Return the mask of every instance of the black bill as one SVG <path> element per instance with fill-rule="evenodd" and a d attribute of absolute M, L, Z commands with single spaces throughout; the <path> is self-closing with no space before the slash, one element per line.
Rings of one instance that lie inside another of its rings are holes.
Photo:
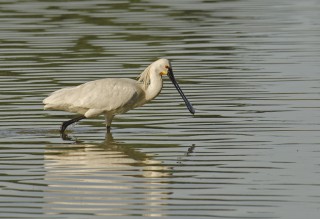
<path fill-rule="evenodd" d="M 188 100 L 181 89 L 174 77 L 173 72 L 171 68 L 168 69 L 168 74 L 167 74 L 170 79 L 176 88 L 183 99 L 187 107 L 191 114 L 194 114 L 195 112 L 195 110 L 192 105 Z"/>

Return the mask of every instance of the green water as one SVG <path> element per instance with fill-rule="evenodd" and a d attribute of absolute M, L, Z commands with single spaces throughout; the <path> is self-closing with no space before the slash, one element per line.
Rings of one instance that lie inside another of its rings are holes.
<path fill-rule="evenodd" d="M 102 0 L 84 1 L 31 1 L 16 0 L 0 2 L 0 218 L 56 218 L 61 219 L 78 218 L 161 218 L 318 218 L 320 202 L 319 135 L 320 127 L 319 99 L 320 65 L 320 4 L 315 0 L 227 1 L 106 1 Z M 160 96 L 151 103 L 114 118 L 111 134 L 106 134 L 103 117 L 84 120 L 72 127 L 68 134 L 71 140 L 61 140 L 59 133 L 60 123 L 75 116 L 64 112 L 43 111 L 42 100 L 54 90 L 106 77 L 124 77 L 135 78 L 148 64 L 160 57 L 171 59 L 176 77 L 187 97 L 197 110 L 195 116 L 190 115 L 178 93 L 167 78 Z"/>

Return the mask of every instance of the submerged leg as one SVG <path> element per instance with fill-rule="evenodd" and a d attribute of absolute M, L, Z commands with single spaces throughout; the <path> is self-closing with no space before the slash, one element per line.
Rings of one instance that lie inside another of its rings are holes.
<path fill-rule="evenodd" d="M 105 115 L 105 119 L 107 131 L 107 133 L 110 133 L 111 126 L 112 120 L 114 116 L 114 115 L 106 113 Z"/>
<path fill-rule="evenodd" d="M 86 118 L 86 117 L 82 115 L 82 116 L 77 117 L 67 121 L 63 122 L 61 126 L 60 131 L 61 133 L 65 133 L 64 132 L 68 126 L 72 124 L 81 120 L 82 119 Z"/>

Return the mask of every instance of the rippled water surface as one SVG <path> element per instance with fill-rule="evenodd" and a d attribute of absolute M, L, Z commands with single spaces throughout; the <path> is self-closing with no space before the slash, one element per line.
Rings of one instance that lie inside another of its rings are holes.
<path fill-rule="evenodd" d="M 54 218 L 58 219 L 79 218 L 147 218 L 156 217 L 181 218 L 318 218 L 320 211 L 320 95 L 320 27 L 320 3 L 316 0 L 295 0 L 173 1 L 106 1 L 102 0 L 84 1 L 32 1 L 16 0 L 0 2 L 0 214 L 0 218 Z M 135 78 L 150 63 L 160 57 L 171 59 L 176 77 L 185 93 L 196 109 L 195 116 L 190 115 L 172 84 L 166 79 L 162 93 L 149 104 L 115 118 L 111 134 L 106 134 L 103 118 L 89 119 L 80 122 L 69 130 L 70 141 L 61 139 L 58 131 L 61 122 L 73 117 L 71 113 L 43 111 L 42 100 L 54 90 L 106 77 L 124 77 Z"/>

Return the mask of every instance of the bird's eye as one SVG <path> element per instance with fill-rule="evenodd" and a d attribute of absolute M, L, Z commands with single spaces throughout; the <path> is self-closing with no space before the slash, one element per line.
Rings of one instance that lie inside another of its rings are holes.
<path fill-rule="evenodd" d="M 167 65 L 164 67 L 167 69 L 170 67 Z"/>

